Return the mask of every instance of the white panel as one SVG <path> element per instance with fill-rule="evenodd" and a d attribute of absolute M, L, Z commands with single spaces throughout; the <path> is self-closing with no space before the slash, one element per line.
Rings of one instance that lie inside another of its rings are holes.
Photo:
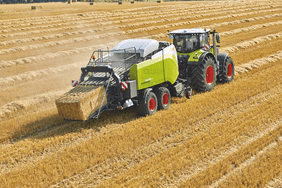
<path fill-rule="evenodd" d="M 162 51 L 159 52 L 153 55 L 151 59 L 154 59 L 162 56 L 163 52 L 162 54 Z"/>
<path fill-rule="evenodd" d="M 115 50 L 120 50 L 128 48 L 135 47 L 137 53 L 140 53 L 140 57 L 145 57 L 151 53 L 156 50 L 158 50 L 159 46 L 159 42 L 155 40 L 151 39 L 129 39 L 121 42 L 112 49 Z M 127 52 L 134 53 L 134 50 L 127 50 Z"/>

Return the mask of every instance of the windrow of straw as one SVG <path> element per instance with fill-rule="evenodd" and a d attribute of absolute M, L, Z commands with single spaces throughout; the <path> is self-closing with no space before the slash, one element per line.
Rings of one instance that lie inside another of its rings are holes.
<path fill-rule="evenodd" d="M 240 24 L 244 23 L 251 22 L 259 20 L 269 19 L 271 18 L 280 17 L 282 15 L 281 13 L 278 13 L 274 14 L 261 16 L 257 16 L 252 18 L 229 21 L 224 22 L 216 23 L 209 25 L 202 26 L 200 27 L 207 28 L 213 28 L 224 27 L 224 26 Z M 149 37 L 153 39 L 159 38 L 162 38 L 167 37 L 167 33 L 164 32 L 164 33 L 157 34 L 152 36 Z M 199 20 L 195 20 L 193 21 L 189 21 L 189 24 L 195 24 L 203 22 L 204 21 Z M 226 19 L 233 17 L 237 17 L 238 16 L 230 15 L 225 17 L 227 18 Z M 213 18 L 210 19 L 213 20 L 217 20 L 219 19 Z M 238 15 L 239 18 L 242 15 Z M 183 25 L 187 25 L 185 24 L 183 23 Z M 247 14 L 250 15 L 252 14 Z M 224 35 L 226 35 L 225 33 Z"/>
<path fill-rule="evenodd" d="M 281 11 L 281 9 L 272 9 L 268 10 L 258 11 L 245 13 L 234 15 L 220 16 L 216 17 L 203 19 L 199 20 L 180 22 L 169 24 L 156 26 L 152 26 L 135 29 L 126 31 L 122 31 L 91 36 L 82 37 L 67 39 L 69 40 L 62 40 L 54 42 L 49 42 L 42 44 L 24 46 L 5 49 L 0 50 L 0 54 L 12 53 L 13 52 L 31 50 L 39 48 L 50 47 L 61 45 L 69 44 L 77 42 L 84 42 L 103 38 L 116 36 L 119 35 L 128 35 L 128 34 L 148 32 L 160 29 L 168 29 L 168 28 L 181 26 L 188 25 L 192 24 L 219 20 L 228 18 L 246 16 L 256 14 L 265 14 L 271 12 Z M 166 19 L 165 22 L 169 21 L 174 22 L 180 19 L 173 19 Z M 238 20 L 237 23 L 245 22 L 249 22 L 248 21 L 244 20 Z M 186 18 L 190 20 L 190 16 Z"/>
<path fill-rule="evenodd" d="M 0 31 L 3 33 L 9 33 L 11 31 L 23 31 L 30 28 L 38 29 L 33 27 L 26 27 L 32 25 L 39 25 L 40 29 L 45 29 L 40 26 L 52 23 L 56 24 L 58 26 L 62 26 L 60 22 L 63 20 L 68 22 L 73 25 L 78 24 L 83 24 L 77 21 L 84 21 L 83 23 L 93 22 L 93 18 L 97 23 L 97 19 L 102 20 L 105 24 L 105 21 L 109 21 L 114 20 L 119 16 L 119 20 L 127 18 L 128 19 L 126 22 L 133 22 L 129 18 L 134 18 L 146 13 L 147 16 L 153 15 L 160 14 L 167 16 L 172 16 L 178 14 L 172 14 L 174 15 L 168 14 L 171 11 L 167 9 L 168 6 L 166 5 L 166 9 L 157 10 L 132 12 L 133 9 L 129 9 L 121 11 L 123 12 L 116 11 L 104 13 L 91 12 L 80 14 L 81 16 L 76 15 L 78 14 L 70 14 L 66 15 L 54 16 L 35 17 L 30 19 L 26 18 L 20 19 L 6 20 L 5 25 L 0 27 L 0 29 L 9 28 L 13 28 L 7 32 L 7 30 Z M 207 3 L 205 7 L 200 7 L 192 5 L 170 5 L 171 9 L 175 10 L 175 13 L 180 12 L 182 13 L 189 12 L 192 14 L 196 14 L 214 11 L 215 12 L 224 8 L 225 11 L 230 11 L 243 12 L 251 8 L 251 10 L 262 10 L 266 8 L 269 8 L 269 4 L 263 2 L 257 2 L 258 4 L 249 3 L 248 6 L 244 5 L 240 5 L 232 3 L 221 5 L 216 5 L 217 10 L 210 8 L 215 6 L 213 3 Z M 275 8 L 281 5 L 278 3 L 273 3 L 271 8 Z M 21 29 L 15 28 L 15 25 L 22 27 Z M 116 25 L 116 22 L 111 23 Z M 42 21 L 44 18 L 44 22 Z"/>
<path fill-rule="evenodd" d="M 92 33 L 96 33 L 100 31 L 105 32 L 105 30 L 110 30 L 123 29 L 147 25 L 154 25 L 162 23 L 170 22 L 174 23 L 180 19 L 176 17 L 177 18 L 173 18 L 159 19 L 156 21 L 150 21 L 132 24 L 132 23 L 124 25 L 125 26 L 112 26 L 104 27 L 100 29 L 85 29 L 80 31 L 66 32 L 59 34 L 46 35 L 41 37 L 33 37 L 21 39 L 16 39 L 8 41 L 2 42 L 0 42 L 0 46 L 12 45 L 20 43 L 29 43 L 35 41 L 58 38 L 75 35 L 82 34 Z M 218 15 L 226 14 L 228 12 L 226 11 L 224 12 L 211 13 L 205 14 L 201 14 L 201 17 L 208 17 Z M 196 18 L 200 16 L 191 16 L 191 15 L 184 17 L 182 12 L 179 16 L 181 16 L 183 21 L 183 19 L 186 19 Z M 280 9 L 274 9 L 269 10 L 260 11 L 262 12 L 266 11 L 267 12 L 272 11 L 270 12 L 282 10 Z M 85 27 L 97 27 L 94 25 L 85 25 Z M 245 20 L 246 22 L 250 21 L 254 21 L 256 19 L 252 18 L 254 19 Z M 104 36 L 102 34 L 101 37 L 99 37 L 95 35 L 96 39 L 97 37 L 100 38 Z M 201 22 L 201 20 L 197 20 L 196 23 Z M 238 11 L 234 11 L 235 14 Z M 240 14 L 236 15 L 240 17 Z M 217 20 L 219 18 L 213 18 Z M 228 13 L 230 13 L 229 10 Z M 174 15 L 177 16 L 177 15 L 178 14 Z M 226 16 L 222 17 L 225 18 L 225 17 Z M 245 14 L 247 13 L 242 13 Z"/>
<path fill-rule="evenodd" d="M 110 42 L 102 45 L 96 45 L 79 48 L 71 49 L 72 50 L 61 51 L 53 53 L 42 54 L 37 56 L 21 58 L 7 61 L 0 61 L 0 68 L 12 67 L 13 66 L 27 64 L 34 63 L 46 60 L 51 59 L 68 56 L 72 54 L 77 54 L 90 51 L 101 48 L 105 46 L 107 46 L 110 48 L 114 47 L 117 43 Z M 259 24 L 246 27 L 233 30 L 221 33 L 220 34 L 221 37 L 240 33 L 257 29 L 275 26 L 280 25 L 282 24 L 281 20 L 278 21 L 265 23 L 263 24 Z M 153 35 L 145 37 L 143 38 L 151 38 L 156 39 L 163 38 L 167 37 L 167 33 L 160 33 L 162 34 Z M 247 41 L 250 48 L 251 45 L 255 45 L 265 41 L 267 40 L 257 40 L 256 39 L 255 44 L 251 41 Z M 235 47 L 239 45 L 228 47 L 227 48 L 227 49 L 232 48 L 232 52 L 234 52 L 240 49 Z M 257 21 L 261 19 L 265 19 L 265 17 L 254 17 L 256 18 L 252 18 Z M 270 15 L 273 17 L 278 16 L 282 16 L 282 14 L 277 14 L 273 15 Z M 205 27 L 207 28 L 214 28 L 213 24 L 208 26 Z M 279 33 L 276 33 L 276 34 L 272 40 L 278 36 L 279 36 Z M 233 24 L 238 23 L 236 22 L 240 20 L 236 20 Z M 224 51 L 223 47 L 220 51 Z M 226 22 L 227 26 L 229 22 Z M 270 36 L 272 35 L 268 35 L 266 36 Z M 270 21 L 272 20 L 267 19 Z"/>
<path fill-rule="evenodd" d="M 225 13 L 217 11 L 221 8 L 217 6 L 217 9 L 211 10 L 208 8 L 202 8 L 203 10 L 192 11 L 185 6 L 181 8 L 175 8 L 173 10 L 181 12 L 172 15 L 167 11 L 161 10 L 163 11 L 143 12 L 139 12 L 138 15 L 133 15 L 132 12 L 130 16 L 130 20 L 128 16 L 111 14 L 114 16 L 118 16 L 119 19 L 106 17 L 107 16 L 95 15 L 79 18 L 64 18 L 65 21 L 69 21 L 66 23 L 58 23 L 57 24 L 58 20 L 49 21 L 45 22 L 32 22 L 32 25 L 39 25 L 37 26 L 21 28 L 12 28 L 0 31 L 0 33 L 6 33 L 1 35 L 0 34 L 0 38 L 7 38 L 19 36 L 24 36 L 34 34 L 46 33 L 62 31 L 73 29 L 79 29 L 87 27 L 95 28 L 103 25 L 104 27 L 96 30 L 97 32 L 112 29 L 119 29 L 120 26 L 116 26 L 106 27 L 104 26 L 118 24 L 122 22 L 123 23 L 132 23 L 130 24 L 125 25 L 121 28 L 131 27 L 142 26 L 144 22 L 140 22 L 142 21 L 147 20 L 148 15 L 152 19 L 159 19 L 158 23 L 163 22 L 168 20 L 165 18 L 180 16 L 183 18 L 187 13 L 193 15 L 193 14 L 209 12 L 217 12 L 209 15 L 205 15 L 203 16 L 218 15 Z M 248 7 L 248 9 L 242 6 L 241 12 L 251 10 L 257 10 L 268 9 L 270 6 L 252 7 L 254 8 Z M 225 5 L 220 7 L 223 8 L 224 6 L 224 11 L 228 11 L 228 13 L 238 13 L 238 7 L 234 7 L 228 8 Z M 70 32 L 64 32 L 64 34 L 71 35 L 79 34 L 76 32 L 68 33 Z M 15 25 L 22 25 L 22 22 L 11 22 Z M 94 24 L 92 20 L 100 18 L 101 22 L 97 22 L 97 20 Z M 66 26 L 64 27 L 49 29 L 50 28 L 59 26 Z M 251 18 L 250 21 L 256 20 L 255 18 Z M 134 24 L 131 22 L 138 22 L 136 21 L 141 21 Z M 78 31 L 81 32 L 90 32 L 86 30 L 87 31 Z M 11 33 L 19 31 L 21 33 Z M 141 14 L 145 14 L 144 18 Z M 148 24 L 153 22 L 145 22 Z M 25 32 L 21 32 L 29 30 L 31 31 Z M 277 5 L 273 7 L 280 7 Z M 26 24 L 27 27 L 30 24 Z M 45 25 L 49 23 L 51 25 Z"/>

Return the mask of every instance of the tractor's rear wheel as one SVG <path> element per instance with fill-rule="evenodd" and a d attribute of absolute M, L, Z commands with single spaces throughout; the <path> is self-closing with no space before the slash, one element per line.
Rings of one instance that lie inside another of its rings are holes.
<path fill-rule="evenodd" d="M 192 85 L 194 90 L 198 92 L 200 92 L 211 91 L 214 87 L 216 83 L 216 71 L 215 60 L 211 56 L 207 56 L 203 59 L 203 63 L 201 65 L 195 66 L 193 67 L 192 72 Z"/>
<path fill-rule="evenodd" d="M 152 115 L 153 114 L 157 111 L 158 105 L 158 101 L 156 96 L 153 92 L 149 91 L 148 93 L 144 93 L 139 96 L 139 99 L 137 107 L 137 111 L 140 116 Z"/>
<path fill-rule="evenodd" d="M 219 66 L 219 70 L 218 81 L 222 83 L 227 83 L 233 80 L 234 76 L 234 63 L 231 57 L 226 57 L 223 63 L 220 62 Z"/>
<path fill-rule="evenodd" d="M 156 87 L 155 93 L 157 97 L 158 103 L 158 109 L 162 110 L 163 109 L 167 109 L 170 105 L 171 101 L 171 97 L 170 92 L 166 87 L 158 87 L 157 89 Z"/>

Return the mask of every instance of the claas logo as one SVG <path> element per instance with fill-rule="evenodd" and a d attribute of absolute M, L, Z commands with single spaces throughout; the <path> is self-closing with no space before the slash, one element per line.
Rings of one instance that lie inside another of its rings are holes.
<path fill-rule="evenodd" d="M 161 69 L 144 69 L 143 72 L 143 74 L 151 74 L 149 75 L 156 74 L 162 74 L 163 72 L 163 70 Z"/>

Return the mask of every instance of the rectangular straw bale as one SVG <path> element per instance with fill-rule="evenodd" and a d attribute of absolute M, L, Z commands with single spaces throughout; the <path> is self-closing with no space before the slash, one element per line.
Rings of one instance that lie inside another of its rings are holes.
<path fill-rule="evenodd" d="M 38 9 L 42 9 L 42 6 L 31 6 L 31 9 L 34 10 Z"/>
<path fill-rule="evenodd" d="M 89 116 L 91 114 L 100 108 L 104 94 L 105 94 L 105 87 L 101 86 L 92 86 L 78 85 L 73 89 L 63 95 L 55 101 L 58 110 L 59 116 L 65 119 L 70 120 L 86 120 Z M 107 98 L 106 95 L 104 100 L 103 105 L 107 104 Z"/>

